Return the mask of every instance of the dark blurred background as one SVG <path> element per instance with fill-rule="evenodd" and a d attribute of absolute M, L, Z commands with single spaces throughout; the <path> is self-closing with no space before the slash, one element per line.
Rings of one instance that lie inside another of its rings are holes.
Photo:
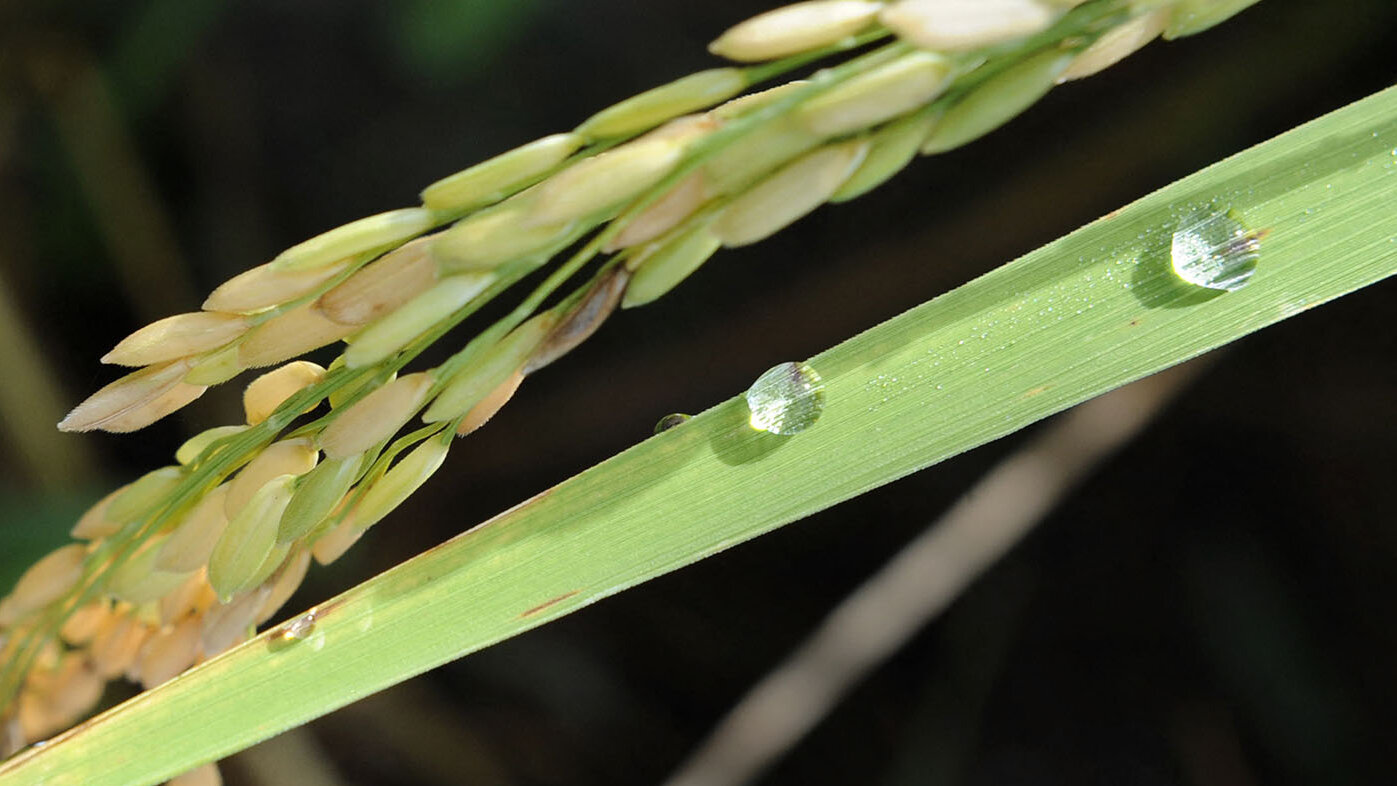
<path fill-rule="evenodd" d="M 1134 784 L 1390 783 L 1397 763 L 1397 636 L 1391 621 L 1397 589 L 1394 285 L 1386 282 L 1237 342 L 1160 418 L 766 775 L 763 783 Z M 75 402 L 116 375 L 96 359 L 126 332 L 161 316 L 194 309 L 212 286 L 299 240 L 359 216 L 413 203 L 422 185 L 506 148 L 571 126 L 602 105 L 712 63 L 705 42 L 769 4 L 528 0 L 10 2 L 0 5 L 0 559 L 4 587 L 32 558 L 65 540 L 72 518 L 107 489 L 166 462 L 183 435 L 241 418 L 238 383 L 214 390 L 180 415 L 132 436 L 60 435 L 51 425 Z M 619 314 L 591 341 L 534 379 L 492 423 L 455 449 L 444 473 L 331 569 L 316 568 L 291 607 L 306 608 L 639 441 L 669 411 L 697 411 L 739 392 L 774 362 L 808 356 L 1212 162 L 1393 83 L 1397 6 L 1388 0 L 1266 0 L 1218 29 L 1185 41 L 1156 44 L 1096 78 L 1063 87 L 1009 127 L 956 153 L 922 161 L 873 195 L 819 213 L 771 241 L 720 256 L 656 305 Z M 622 784 L 660 781 L 725 711 L 839 600 L 945 509 L 1022 436 L 1002 440 L 392 689 L 224 763 L 229 784 Z"/>

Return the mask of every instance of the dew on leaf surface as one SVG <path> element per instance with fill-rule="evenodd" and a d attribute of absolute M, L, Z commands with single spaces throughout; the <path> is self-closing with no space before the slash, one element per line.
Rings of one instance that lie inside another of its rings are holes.
<path fill-rule="evenodd" d="M 285 642 L 291 642 L 301 640 L 310 635 L 315 630 L 315 623 L 318 615 L 316 610 L 311 610 L 284 625 L 277 635 L 279 639 Z"/>
<path fill-rule="evenodd" d="M 750 426 L 755 429 L 781 435 L 795 434 L 808 428 L 819 418 L 824 406 L 823 382 L 817 371 L 805 364 L 786 362 L 773 367 L 761 375 L 746 392 L 745 396 L 750 412 Z"/>
<path fill-rule="evenodd" d="M 1184 216 L 1171 239 L 1171 263 L 1175 274 L 1188 283 L 1213 290 L 1234 291 L 1246 286 L 1255 271 L 1260 254 L 1260 242 L 1266 232 L 1249 230 L 1229 211 L 1195 211 Z"/>
<path fill-rule="evenodd" d="M 654 433 L 657 434 L 675 427 L 691 419 L 691 416 L 683 413 L 672 413 L 661 418 L 656 424 L 654 428 Z"/>

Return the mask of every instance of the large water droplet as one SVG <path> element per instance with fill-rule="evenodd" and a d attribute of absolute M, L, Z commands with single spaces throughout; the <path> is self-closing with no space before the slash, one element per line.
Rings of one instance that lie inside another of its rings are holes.
<path fill-rule="evenodd" d="M 1259 257 L 1260 241 L 1266 232 L 1251 231 L 1229 212 L 1211 211 L 1196 211 L 1184 217 L 1172 237 L 1171 260 L 1174 272 L 1182 279 L 1192 284 L 1214 290 L 1236 291 L 1246 285 L 1254 273 Z"/>
<path fill-rule="evenodd" d="M 805 364 L 787 362 L 776 366 L 763 373 L 746 392 L 746 399 L 750 412 L 750 424 L 752 428 L 780 435 L 790 435 L 805 430 L 819 418 L 824 406 L 823 382 L 817 371 Z"/>
<path fill-rule="evenodd" d="M 675 427 L 691 419 L 692 416 L 681 413 L 672 413 L 661 418 L 655 426 L 654 433 L 657 434 Z"/>

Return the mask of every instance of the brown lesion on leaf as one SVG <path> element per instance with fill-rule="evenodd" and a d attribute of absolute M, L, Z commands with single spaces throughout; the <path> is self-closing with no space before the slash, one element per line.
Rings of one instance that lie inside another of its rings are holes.
<path fill-rule="evenodd" d="M 529 609 L 520 614 L 520 618 L 526 618 L 534 615 L 556 604 L 579 594 L 581 589 L 568 592 L 553 598 Z"/>
<path fill-rule="evenodd" d="M 1050 385 L 1041 385 L 1027 390 L 1022 396 L 1022 398 L 1032 398 L 1052 388 L 1054 386 Z"/>

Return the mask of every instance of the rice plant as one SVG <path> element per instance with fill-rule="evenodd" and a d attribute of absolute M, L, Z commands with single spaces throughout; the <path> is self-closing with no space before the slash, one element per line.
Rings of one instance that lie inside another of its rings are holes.
<path fill-rule="evenodd" d="M 1387 152 L 1390 92 L 1300 130 L 1285 143 L 1225 163 L 811 360 L 806 383 L 822 397 L 797 430 L 758 426 L 749 399 L 722 404 L 485 526 L 247 642 L 278 613 L 314 563 L 332 563 L 439 471 L 453 443 L 489 422 L 527 379 L 590 338 L 616 309 L 641 306 L 667 295 L 718 251 L 760 242 L 824 204 L 861 197 L 922 156 L 959 149 L 1013 119 L 1059 83 L 1094 74 L 1158 37 L 1177 38 L 1203 31 L 1252 3 L 1006 0 L 994 2 L 820 0 L 779 9 L 739 24 L 713 41 L 712 52 L 737 63 L 685 76 L 596 113 L 571 131 L 547 136 L 428 185 L 420 205 L 369 216 L 305 241 L 214 289 L 200 310 L 159 320 L 117 344 L 102 361 L 138 369 L 92 393 L 58 425 L 68 431 L 135 432 L 249 370 L 272 367 L 245 386 L 245 423 L 210 427 L 179 447 L 173 464 L 150 471 L 100 501 L 73 526 L 75 542 L 36 562 L 0 606 L 6 650 L 0 684 L 10 751 L 62 730 L 91 709 L 107 680 L 124 677 L 154 690 L 65 741 L 14 760 L 0 775 L 119 782 L 168 777 L 423 670 L 926 465 L 1392 273 L 1387 212 L 1366 203 L 1335 203 L 1331 221 L 1365 224 L 1326 265 L 1299 265 L 1305 254 L 1282 241 L 1299 179 L 1279 177 L 1271 190 L 1218 189 L 1229 177 L 1253 183 L 1264 165 L 1343 130 L 1372 134 L 1336 153 L 1375 160 Z M 940 420 L 903 431 L 890 463 L 874 463 L 859 446 L 869 426 L 898 419 L 929 399 L 871 388 L 862 369 L 876 358 L 912 375 L 929 354 L 954 366 L 961 335 L 1003 324 L 1021 332 L 994 351 L 1005 352 L 1039 328 L 1075 332 L 1082 363 L 1053 363 L 1053 385 L 1039 385 L 1044 365 L 987 354 L 974 360 L 1008 367 L 965 396 L 945 400 Z M 73 761 L 148 731 L 168 715 L 204 719 L 170 752 L 122 765 Z M 1059 286 L 1059 304 L 1081 295 L 1080 319 L 1030 319 L 1025 312 Z M 1190 244 L 1169 269 L 1139 271 L 1163 239 Z M 1152 310 L 1161 303 L 1206 304 L 1216 313 L 1200 325 L 1183 309 L 1162 320 Z M 491 307 L 504 312 L 468 340 L 453 329 Z M 345 349 L 325 368 L 298 357 L 343 340 Z M 761 459 L 770 454 L 803 467 L 798 485 Z M 774 484 L 792 485 L 780 494 L 734 493 L 734 483 Z M 430 367 L 419 356 L 443 342 L 458 350 Z M 591 502 L 603 483 L 620 483 L 604 506 Z M 500 565 L 488 575 L 460 568 L 479 559 Z M 1120 291 L 1088 297 L 1092 277 Z M 1143 328 L 1133 334 L 1106 331 L 1115 322 Z M 1120 364 L 1090 365 L 1117 352 Z"/>

